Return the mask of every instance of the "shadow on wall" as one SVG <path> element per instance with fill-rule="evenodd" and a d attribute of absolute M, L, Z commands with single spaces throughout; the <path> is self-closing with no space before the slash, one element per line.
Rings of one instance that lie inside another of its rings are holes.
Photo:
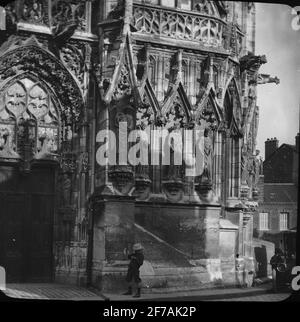
<path fill-rule="evenodd" d="M 136 223 L 158 237 L 162 240 L 186 255 L 186 257 L 192 260 L 197 259 L 209 258 L 209 255 L 206 251 L 206 229 L 204 223 L 204 213 L 195 217 L 192 209 L 187 210 L 186 208 L 184 212 L 180 209 L 159 209 L 150 207 L 146 211 L 136 214 L 135 219 Z"/>

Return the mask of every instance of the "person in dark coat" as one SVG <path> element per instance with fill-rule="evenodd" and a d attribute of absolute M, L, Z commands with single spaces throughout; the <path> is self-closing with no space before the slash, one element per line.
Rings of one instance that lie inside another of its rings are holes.
<path fill-rule="evenodd" d="M 141 244 L 137 243 L 133 245 L 133 249 L 134 253 L 128 255 L 128 259 L 130 259 L 130 260 L 127 273 L 126 280 L 129 285 L 128 290 L 124 295 L 131 295 L 132 293 L 132 285 L 135 285 L 137 290 L 135 295 L 132 297 L 140 297 L 141 293 L 141 280 L 139 274 L 139 270 L 140 268 L 143 264 L 144 259 L 143 248 Z"/>
<path fill-rule="evenodd" d="M 276 292 L 281 281 L 281 274 L 279 269 L 283 264 L 284 266 L 284 261 L 283 252 L 278 248 L 275 249 L 275 254 L 271 257 L 270 262 L 270 264 L 272 268 L 272 277 L 273 291 Z"/>

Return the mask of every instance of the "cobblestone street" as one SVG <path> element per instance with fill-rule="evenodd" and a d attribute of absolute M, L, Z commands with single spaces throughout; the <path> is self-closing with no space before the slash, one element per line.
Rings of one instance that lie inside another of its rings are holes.
<path fill-rule="evenodd" d="M 7 296 L 18 299 L 43 299 L 47 300 L 51 299 L 60 300 L 103 300 L 100 294 L 82 287 L 60 284 L 35 284 L 7 284 L 4 292 Z"/>
<path fill-rule="evenodd" d="M 35 284 L 7 284 L 4 293 L 9 297 L 20 299 L 39 299 L 46 300 L 101 301 L 105 300 L 116 301 L 170 301 L 174 302 L 179 301 L 220 301 L 267 302 L 277 302 L 282 301 L 288 298 L 290 294 L 286 292 L 274 293 L 270 291 L 270 285 L 263 285 L 259 287 L 255 287 L 243 289 L 236 288 L 222 289 L 191 290 L 171 292 L 149 293 L 142 293 L 141 298 L 132 298 L 132 296 L 126 296 L 119 294 L 102 294 L 96 290 L 64 284 Z"/>

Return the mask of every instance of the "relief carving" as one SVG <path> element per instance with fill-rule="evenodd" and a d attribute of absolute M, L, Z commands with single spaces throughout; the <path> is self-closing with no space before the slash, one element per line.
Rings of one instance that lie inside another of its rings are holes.
<path fill-rule="evenodd" d="M 73 74 L 78 80 L 81 84 L 83 83 L 84 75 L 84 62 L 82 52 L 74 46 L 70 45 L 69 45 L 62 47 L 60 51 L 60 57 L 63 62 L 70 72 L 74 73 Z"/>
<path fill-rule="evenodd" d="M 42 24 L 46 23 L 47 11 L 44 5 L 45 5 L 46 1 L 36 0 L 25 0 L 24 3 L 22 15 L 22 20 L 26 22 L 37 24 Z"/>

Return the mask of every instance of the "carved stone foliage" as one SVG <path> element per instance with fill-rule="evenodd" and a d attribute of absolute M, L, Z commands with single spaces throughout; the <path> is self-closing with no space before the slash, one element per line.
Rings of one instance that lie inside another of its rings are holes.
<path fill-rule="evenodd" d="M 136 114 L 136 125 L 137 129 L 145 130 L 149 125 L 153 124 L 155 117 L 153 110 L 149 104 L 146 104 L 144 103 L 139 105 Z"/>
<path fill-rule="evenodd" d="M 23 72 L 32 73 L 49 84 L 50 84 L 55 93 L 59 98 L 62 108 L 61 117 L 67 123 L 79 122 L 83 104 L 81 91 L 75 81 L 62 64 L 49 54 L 41 50 L 35 46 L 25 46 L 6 53 L 5 55 L 1 57 L 0 74 L 0 80 L 8 78 L 19 74 Z M 39 113 L 43 111 L 43 96 L 38 100 L 36 97 L 35 101 L 39 103 L 40 108 L 35 109 L 40 112 Z M 22 106 L 24 106 L 24 101 L 22 104 L 22 97 L 16 97 L 16 102 Z M 16 107 L 11 106 L 12 113 Z"/>
<path fill-rule="evenodd" d="M 44 87 L 28 78 L 23 78 L 13 83 L 4 90 L 0 97 L 2 103 L 0 109 L 0 121 L 2 132 L 2 149 L 7 155 L 16 156 L 15 150 L 24 160 L 32 158 L 35 153 L 35 158 L 43 158 L 55 155 L 58 150 L 58 145 L 59 135 L 58 131 L 59 123 L 59 117 L 53 101 L 49 93 Z"/>
<path fill-rule="evenodd" d="M 129 75 L 129 72 L 127 66 L 124 64 L 121 69 L 121 70 L 117 86 L 116 86 L 113 94 L 113 98 L 116 102 L 117 101 L 121 99 L 130 97 L 131 93 L 132 93 Z"/>
<path fill-rule="evenodd" d="M 68 153 L 63 153 L 61 159 L 60 166 L 62 173 L 68 173 L 70 174 L 75 172 L 77 168 L 76 160 L 76 156 L 74 153 L 70 153 L 66 152 Z"/>
<path fill-rule="evenodd" d="M 141 7 L 135 4 L 133 12 L 133 24 L 138 32 L 151 34 L 174 38 L 177 39 L 189 40 L 201 42 L 204 46 L 220 47 L 222 44 L 222 40 L 223 24 L 217 20 L 210 18 L 197 15 L 192 13 L 188 14 L 179 13 L 162 9 Z"/>
<path fill-rule="evenodd" d="M 167 112 L 165 116 L 166 118 L 166 128 L 170 131 L 181 128 L 185 127 L 188 121 L 186 113 L 183 107 L 182 108 L 182 103 L 180 98 L 178 94 L 177 94 L 170 108 Z"/>
<path fill-rule="evenodd" d="M 215 131 L 218 127 L 218 122 L 214 109 L 210 100 L 208 100 L 206 104 L 203 107 L 199 116 L 198 122 L 201 122 L 205 121 L 205 123 L 206 127 L 212 131 Z"/>
<path fill-rule="evenodd" d="M 83 52 L 78 47 L 77 49 L 75 45 L 68 45 L 61 48 L 60 55 L 61 59 L 66 67 L 69 69 L 82 85 L 83 82 L 84 74 L 84 67 Z"/>
<path fill-rule="evenodd" d="M 84 152 L 81 157 L 81 169 L 80 169 L 82 173 L 87 173 L 89 170 L 89 156 L 88 152 Z"/>

